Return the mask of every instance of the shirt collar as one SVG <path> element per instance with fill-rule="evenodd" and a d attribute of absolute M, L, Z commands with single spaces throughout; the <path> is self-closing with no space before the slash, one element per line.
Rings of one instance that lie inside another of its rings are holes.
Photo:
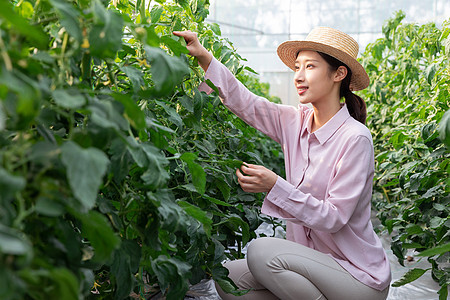
<path fill-rule="evenodd" d="M 313 115 L 313 109 L 311 109 L 311 113 L 307 116 L 306 121 L 304 128 L 303 126 L 302 135 L 306 129 L 309 134 L 314 134 L 320 144 L 324 144 L 341 126 L 350 116 L 347 106 L 344 103 L 341 108 L 329 121 L 316 131 L 312 133 L 311 132 L 312 121 Z"/>

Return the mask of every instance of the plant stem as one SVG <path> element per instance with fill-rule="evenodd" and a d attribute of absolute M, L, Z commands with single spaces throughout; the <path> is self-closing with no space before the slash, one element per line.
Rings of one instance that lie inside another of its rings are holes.
<path fill-rule="evenodd" d="M 146 16 L 145 1 L 143 0 L 141 2 L 140 8 L 141 24 L 147 23 L 146 22 Z"/>
<path fill-rule="evenodd" d="M 2 38 L 2 32 L 0 29 L 0 45 L 1 55 L 5 64 L 5 66 L 8 71 L 12 71 L 13 68 L 12 63 L 7 51 L 6 47 Z"/>
<path fill-rule="evenodd" d="M 81 65 L 82 73 L 82 78 L 91 88 L 91 56 L 89 53 L 85 52 L 86 53 L 83 53 Z"/>
<path fill-rule="evenodd" d="M 118 90 L 118 88 L 116 82 L 115 77 L 111 69 L 111 66 L 110 65 L 106 60 L 105 63 L 107 67 L 107 71 L 109 79 L 113 84 L 116 90 L 117 92 Z"/>

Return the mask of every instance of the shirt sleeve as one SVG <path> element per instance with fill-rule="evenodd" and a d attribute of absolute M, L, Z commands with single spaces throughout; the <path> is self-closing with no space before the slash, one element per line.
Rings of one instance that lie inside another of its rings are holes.
<path fill-rule="evenodd" d="M 251 92 L 238 80 L 234 76 L 226 67 L 214 58 L 213 58 L 205 74 L 205 78 L 210 80 L 218 89 L 220 98 L 225 106 L 236 115 L 248 124 L 267 135 L 278 143 L 282 143 L 282 124 L 283 120 L 291 120 L 298 117 L 297 109 L 291 106 L 276 104 L 256 95 Z M 204 82 L 200 85 L 199 90 L 204 92 L 211 93 L 212 89 Z"/>
<path fill-rule="evenodd" d="M 337 232 L 346 224 L 352 216 L 359 201 L 363 199 L 369 199 L 372 192 L 373 170 L 373 149 L 372 144 L 368 138 L 364 136 L 358 136 L 346 149 L 335 165 L 335 174 L 330 181 L 328 187 L 328 192 L 325 199 L 318 199 L 309 194 L 304 193 L 279 176 L 276 183 L 266 197 L 263 204 L 262 212 L 275 217 L 286 219 L 295 223 L 303 225 L 313 229 L 331 233 Z M 366 200 L 368 206 L 371 202 Z"/>

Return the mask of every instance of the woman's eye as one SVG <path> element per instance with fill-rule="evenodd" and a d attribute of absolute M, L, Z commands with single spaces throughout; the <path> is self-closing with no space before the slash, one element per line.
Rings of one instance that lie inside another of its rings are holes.
<path fill-rule="evenodd" d="M 309 64 L 305 67 L 308 68 L 312 68 L 314 66 L 311 64 Z"/>

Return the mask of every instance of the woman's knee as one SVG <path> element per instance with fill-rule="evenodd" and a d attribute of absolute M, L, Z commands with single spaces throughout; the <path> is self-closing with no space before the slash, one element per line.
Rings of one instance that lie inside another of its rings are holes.
<path fill-rule="evenodd" d="M 275 243 L 276 244 L 279 239 L 275 238 L 268 237 L 264 237 L 253 240 L 250 244 L 248 248 L 247 255 L 247 261 L 248 267 L 252 273 L 256 275 L 261 272 L 264 272 L 270 262 L 273 258 L 274 254 L 271 249 Z"/>

